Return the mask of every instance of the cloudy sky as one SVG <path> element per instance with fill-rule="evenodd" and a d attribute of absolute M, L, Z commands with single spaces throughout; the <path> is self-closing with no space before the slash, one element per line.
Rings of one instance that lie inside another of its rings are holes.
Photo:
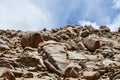
<path fill-rule="evenodd" d="M 117 30 L 120 25 L 120 0 L 0 0 L 0 29 L 8 29 L 25 30 L 23 31 L 32 30 L 40 30 L 44 28 L 50 29 L 56 27 L 63 27 L 68 24 L 73 24 L 86 25 L 84 24 L 90 25 L 90 24 L 97 28 L 98 28 L 99 25 L 107 25 L 113 30 Z"/>

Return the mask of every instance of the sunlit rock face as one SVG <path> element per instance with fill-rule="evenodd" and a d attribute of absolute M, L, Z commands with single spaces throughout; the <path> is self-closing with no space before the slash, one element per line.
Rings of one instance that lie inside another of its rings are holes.
<path fill-rule="evenodd" d="M 44 29 L 40 31 L 34 32 L 25 31 L 27 32 L 11 30 L 0 30 L 0 79 L 3 80 L 15 80 L 19 79 L 26 80 L 50 80 L 66 80 L 70 79 L 75 80 L 95 80 L 99 79 L 108 80 L 113 80 L 120 79 L 119 75 L 120 73 L 119 69 L 120 65 L 120 31 L 112 32 L 111 31 L 108 26 L 102 26 L 98 29 L 96 29 L 91 26 L 90 26 L 68 25 L 63 28 L 55 28 L 51 30 Z"/>

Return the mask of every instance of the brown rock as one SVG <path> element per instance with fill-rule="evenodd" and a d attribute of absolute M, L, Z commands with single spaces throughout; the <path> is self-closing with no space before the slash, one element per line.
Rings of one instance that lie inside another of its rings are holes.
<path fill-rule="evenodd" d="M 82 42 L 78 42 L 78 49 L 82 50 L 86 50 L 86 49 L 83 43 Z"/>
<path fill-rule="evenodd" d="M 100 77 L 100 73 L 96 71 L 84 71 L 83 73 L 83 77 L 87 80 L 98 80 Z"/>
<path fill-rule="evenodd" d="M 62 73 L 53 66 L 49 61 L 45 60 L 44 59 L 44 63 L 47 69 L 51 72 L 58 74 L 58 75 L 62 75 Z"/>
<path fill-rule="evenodd" d="M 5 77 L 9 80 L 16 80 L 14 74 L 6 68 L 2 68 L 1 66 L 0 71 L 0 77 Z"/>
<path fill-rule="evenodd" d="M 91 33 L 95 32 L 97 30 L 95 28 L 90 25 L 85 25 L 84 28 L 86 29 Z"/>
<path fill-rule="evenodd" d="M 103 25 L 102 27 L 101 25 L 99 29 L 106 32 L 110 32 L 110 28 L 106 26 Z"/>
<path fill-rule="evenodd" d="M 12 70 L 11 71 L 13 72 L 14 76 L 19 78 L 22 77 L 23 73 L 22 71 Z"/>
<path fill-rule="evenodd" d="M 35 54 L 34 52 L 30 53 L 31 52 L 27 53 L 26 53 L 16 60 L 18 63 L 19 61 L 21 65 L 22 64 L 26 66 L 29 66 L 34 67 L 40 64 L 40 57 L 36 55 Z"/>
<path fill-rule="evenodd" d="M 109 76 L 109 80 L 119 80 L 120 78 L 120 71 L 118 71 L 114 73 Z"/>
<path fill-rule="evenodd" d="M 33 78 L 33 76 L 34 78 L 33 73 L 27 73 L 23 74 L 23 77 L 26 78 Z"/>
<path fill-rule="evenodd" d="M 79 73 L 80 69 L 77 67 L 76 67 L 70 66 L 72 67 L 68 67 L 65 71 L 64 73 L 65 77 L 69 77 L 78 78 L 79 77 Z"/>
<path fill-rule="evenodd" d="M 80 36 L 84 38 L 89 36 L 89 34 L 90 34 L 88 30 L 85 30 L 80 32 Z"/>
<path fill-rule="evenodd" d="M 87 37 L 83 39 L 83 43 L 90 51 L 94 51 L 100 47 L 100 43 L 99 39 L 89 38 L 91 37 Z"/>
<path fill-rule="evenodd" d="M 35 48 L 37 48 L 39 43 L 42 42 L 43 42 L 42 36 L 38 33 L 36 32 L 28 32 L 24 33 L 21 40 L 21 44 L 23 48 L 29 46 Z"/>
<path fill-rule="evenodd" d="M 118 32 L 120 32 L 120 26 L 118 29 Z"/>
<path fill-rule="evenodd" d="M 65 42 L 71 46 L 71 50 L 75 50 L 78 49 L 77 43 L 75 43 L 75 41 L 71 39 L 69 39 Z"/>

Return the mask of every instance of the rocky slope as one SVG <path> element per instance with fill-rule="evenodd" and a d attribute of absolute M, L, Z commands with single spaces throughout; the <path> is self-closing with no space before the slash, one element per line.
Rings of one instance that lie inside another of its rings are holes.
<path fill-rule="evenodd" d="M 86 26 L 72 25 L 68 25 L 63 28 L 57 29 L 59 28 L 52 29 L 51 31 L 44 29 L 40 31 L 34 32 L 29 31 L 27 32 L 11 30 L 0 30 L 0 80 L 113 80 L 120 79 L 120 27 L 119 30 L 115 32 L 111 32 L 108 26 L 100 26 L 100 28 L 96 29 L 91 26 Z"/>

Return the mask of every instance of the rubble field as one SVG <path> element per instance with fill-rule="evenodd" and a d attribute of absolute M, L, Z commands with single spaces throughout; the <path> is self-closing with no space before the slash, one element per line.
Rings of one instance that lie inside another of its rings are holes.
<path fill-rule="evenodd" d="M 116 31 L 111 31 L 109 27 L 105 26 L 100 26 L 99 29 L 95 29 L 94 27 L 85 25 L 86 26 L 74 25 L 68 25 L 63 28 L 56 28 L 49 30 L 45 29 L 38 31 L 26 31 L 26 32 L 19 30 L 18 31 L 14 30 L 0 30 L 0 80 L 120 80 L 120 28 Z"/>

